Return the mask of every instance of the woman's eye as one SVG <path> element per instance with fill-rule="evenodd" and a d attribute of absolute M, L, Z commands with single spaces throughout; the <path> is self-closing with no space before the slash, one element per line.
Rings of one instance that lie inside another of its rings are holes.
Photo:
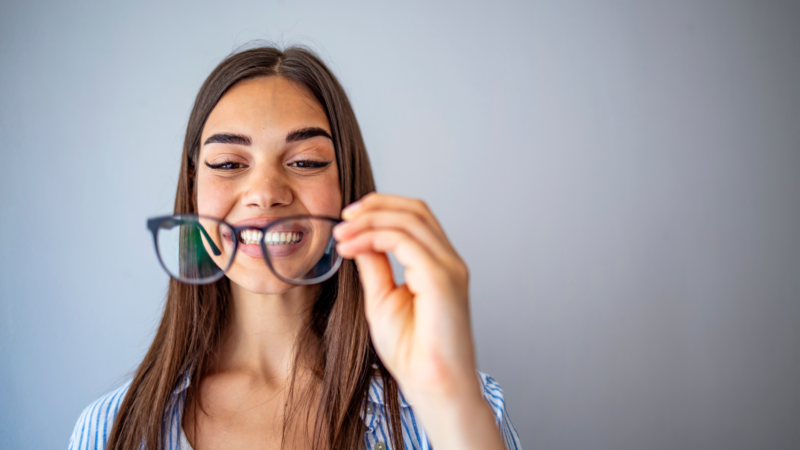
<path fill-rule="evenodd" d="M 330 161 L 325 162 L 323 161 L 301 160 L 295 161 L 289 164 L 290 167 L 305 168 L 320 168 L 328 166 L 332 162 Z"/>
<path fill-rule="evenodd" d="M 217 164 L 212 164 L 205 162 L 206 166 L 212 169 L 232 170 L 236 169 L 245 168 L 246 166 L 245 164 L 236 162 L 229 161 L 225 161 Z"/>

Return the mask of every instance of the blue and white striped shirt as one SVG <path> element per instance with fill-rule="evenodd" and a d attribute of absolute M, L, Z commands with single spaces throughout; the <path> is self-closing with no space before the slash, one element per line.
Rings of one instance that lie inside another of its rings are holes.
<path fill-rule="evenodd" d="M 105 395 L 88 406 L 79 417 L 69 443 L 69 450 L 100 450 L 104 449 L 116 415 L 130 384 L 130 381 L 116 390 Z M 364 441 L 367 449 L 385 448 L 391 450 L 391 441 L 388 430 L 388 425 L 383 408 L 383 385 L 381 377 L 373 377 L 370 384 L 368 400 L 363 416 L 366 429 Z M 479 373 L 485 399 L 491 405 L 506 445 L 509 450 L 521 450 L 519 438 L 506 410 L 503 392 L 498 383 L 488 375 Z M 173 392 L 167 410 L 167 426 L 164 433 L 163 448 L 170 450 L 180 450 L 181 416 L 183 412 L 186 392 L 190 382 L 188 374 Z M 406 450 L 431 450 L 431 445 L 424 430 L 401 392 L 398 400 L 401 407 L 401 426 Z"/>

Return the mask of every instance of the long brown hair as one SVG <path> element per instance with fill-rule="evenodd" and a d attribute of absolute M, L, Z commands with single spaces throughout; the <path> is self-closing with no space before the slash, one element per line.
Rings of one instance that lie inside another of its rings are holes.
<path fill-rule="evenodd" d="M 293 396 L 299 357 L 295 360 L 284 417 L 284 435 L 290 410 L 298 410 L 298 402 L 289 405 L 293 398 L 318 399 L 313 429 L 312 449 L 354 449 L 362 447 L 364 429 L 361 417 L 375 365 L 384 382 L 384 402 L 394 448 L 403 448 L 397 384 L 379 360 L 372 346 L 364 313 L 363 294 L 355 264 L 347 259 L 333 278 L 324 284 L 296 347 L 313 353 L 314 395 Z M 170 280 L 164 313 L 153 342 L 135 375 L 114 422 L 106 448 L 117 450 L 157 449 L 162 446 L 166 415 L 171 393 L 184 375 L 191 372 L 192 381 L 187 394 L 196 399 L 201 378 L 212 361 L 229 317 L 231 293 L 227 277 L 211 285 L 194 286 Z M 197 213 L 195 175 L 202 131 L 207 118 L 223 94 L 238 81 L 259 77 L 281 76 L 306 88 L 321 104 L 330 122 L 339 171 L 343 205 L 350 204 L 374 190 L 374 182 L 366 150 L 355 115 L 343 89 L 333 74 L 313 52 L 300 46 L 282 50 L 267 46 L 248 49 L 231 54 L 214 69 L 202 86 L 196 98 L 187 126 L 175 204 L 175 213 Z M 314 405 L 306 405 L 309 414 Z"/>

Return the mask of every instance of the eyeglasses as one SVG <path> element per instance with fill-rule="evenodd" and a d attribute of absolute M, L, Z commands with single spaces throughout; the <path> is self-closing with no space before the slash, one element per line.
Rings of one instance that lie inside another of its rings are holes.
<path fill-rule="evenodd" d="M 316 284 L 326 280 L 335 274 L 342 262 L 342 258 L 336 251 L 336 242 L 332 235 L 333 227 L 341 220 L 327 217 L 305 215 L 282 218 L 272 222 L 262 228 L 249 226 L 235 227 L 220 219 L 187 214 L 149 218 L 146 225 L 152 233 L 157 256 L 161 265 L 170 276 L 182 282 L 196 285 L 212 283 L 222 278 L 231 267 L 238 249 L 252 257 L 262 256 L 270 270 L 282 281 L 298 285 Z"/>

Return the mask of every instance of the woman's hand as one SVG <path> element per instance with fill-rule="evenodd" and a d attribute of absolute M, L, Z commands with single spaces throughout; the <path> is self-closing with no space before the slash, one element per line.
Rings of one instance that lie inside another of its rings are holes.
<path fill-rule="evenodd" d="M 398 382 L 402 391 L 422 420 L 436 448 L 445 448 L 454 445 L 464 448 L 504 448 L 490 408 L 483 399 L 476 368 L 468 305 L 468 270 L 425 203 L 408 198 L 372 193 L 346 208 L 342 214 L 346 221 L 335 228 L 334 235 L 338 242 L 337 250 L 343 257 L 355 259 L 365 292 L 366 316 L 375 348 L 382 361 Z M 405 268 L 405 284 L 396 286 L 386 253 L 392 253 Z"/>

